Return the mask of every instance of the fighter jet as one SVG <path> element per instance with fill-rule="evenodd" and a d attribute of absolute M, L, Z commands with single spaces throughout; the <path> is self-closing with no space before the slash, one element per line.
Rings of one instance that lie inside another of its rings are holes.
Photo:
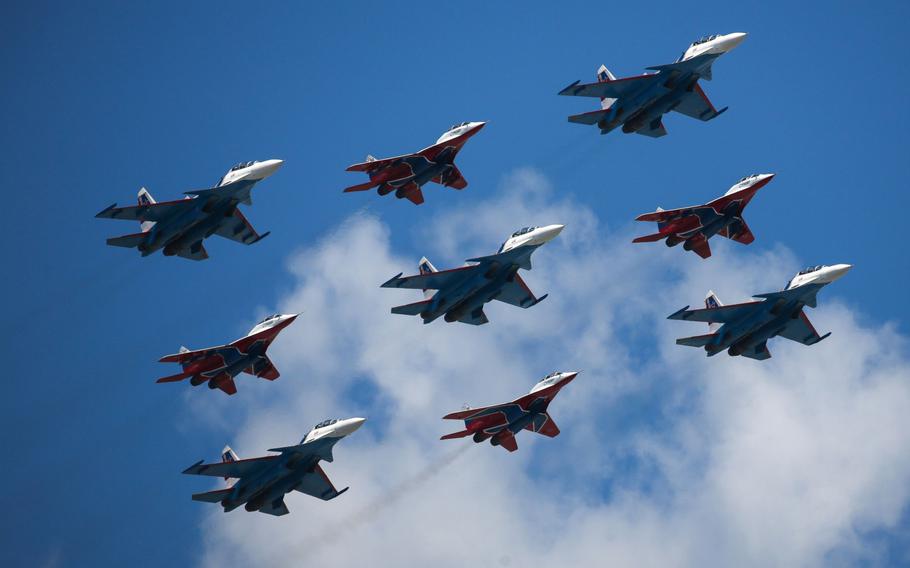
<path fill-rule="evenodd" d="M 176 382 L 189 378 L 192 387 L 207 382 L 210 389 L 219 388 L 230 396 L 237 392 L 233 378 L 243 372 L 272 381 L 279 377 L 279 373 L 266 354 L 267 349 L 280 332 L 297 318 L 299 314 L 284 315 L 276 314 L 266 318 L 252 328 L 246 336 L 226 345 L 191 351 L 182 346 L 178 353 L 162 357 L 159 362 L 181 363 L 184 372 L 158 379 L 157 383 Z"/>
<path fill-rule="evenodd" d="M 107 239 L 107 245 L 138 249 L 143 257 L 162 249 L 165 256 L 177 255 L 192 260 L 203 260 L 209 257 L 201 241 L 213 234 L 248 245 L 258 242 L 270 233 L 258 234 L 238 208 L 239 203 L 251 205 L 251 189 L 258 182 L 273 174 L 282 164 L 283 160 L 273 159 L 260 162 L 256 161 L 240 163 L 231 168 L 213 188 L 188 191 L 184 199 L 157 203 L 143 186 L 138 193 L 138 206 L 117 208 L 115 203 L 97 214 L 98 218 L 124 219 L 140 222 L 141 232 Z"/>
<path fill-rule="evenodd" d="M 743 211 L 757 191 L 773 178 L 775 174 L 755 174 L 743 178 L 729 189 L 723 196 L 704 205 L 668 210 L 658 208 L 656 212 L 639 215 L 637 221 L 653 221 L 658 223 L 658 232 L 653 234 L 633 239 L 634 243 L 658 241 L 664 239 L 667 246 L 672 247 L 682 243 L 685 250 L 694 252 L 703 258 L 711 257 L 708 239 L 716 234 L 726 237 L 743 244 L 748 244 L 754 241 L 754 237 L 742 216 Z"/>
<path fill-rule="evenodd" d="M 531 270 L 531 254 L 539 247 L 557 236 L 565 226 L 556 224 L 542 227 L 526 227 L 512 234 L 494 255 L 469 259 L 464 267 L 439 272 L 426 257 L 420 259 L 418 275 L 403 277 L 401 273 L 384 283 L 381 287 L 421 289 L 425 292 L 426 300 L 392 308 L 391 313 L 409 315 L 420 315 L 425 325 L 444 315 L 445 322 L 457 321 L 474 325 L 481 325 L 489 322 L 483 310 L 483 305 L 493 299 L 524 308 L 530 308 L 548 296 L 535 297 L 518 273 L 519 268 Z"/>
<path fill-rule="evenodd" d="M 465 143 L 485 126 L 486 122 L 464 122 L 456 125 L 440 136 L 436 143 L 416 153 L 381 159 L 368 155 L 365 162 L 349 166 L 346 171 L 366 172 L 370 178 L 369 182 L 345 188 L 344 192 L 365 191 L 377 186 L 379 195 L 385 195 L 395 190 L 396 198 L 406 198 L 416 205 L 422 204 L 424 200 L 421 187 L 429 181 L 460 190 L 467 186 L 467 182 L 454 163 L 455 158 Z"/>
<path fill-rule="evenodd" d="M 557 436 L 561 432 L 547 411 L 549 405 L 562 388 L 575 378 L 579 372 L 554 372 L 542 379 L 531 389 L 530 393 L 511 402 L 482 408 L 468 409 L 446 415 L 442 419 L 465 420 L 465 430 L 441 436 L 442 440 L 472 436 L 476 444 L 489 439 L 492 446 L 501 446 L 510 452 L 517 451 L 517 444 L 514 435 L 525 429 L 551 437 Z"/>
<path fill-rule="evenodd" d="M 804 306 L 817 307 L 817 292 L 826 285 L 840 278 L 852 267 L 848 264 L 838 264 L 831 266 L 814 266 L 801 271 L 786 285 L 783 291 L 754 295 L 762 300 L 724 306 L 713 292 L 709 291 L 705 301 L 706 309 L 688 310 L 688 306 L 670 315 L 668 319 L 708 322 L 710 334 L 676 339 L 677 344 L 704 348 L 708 356 L 712 356 L 726 349 L 731 356 L 741 355 L 762 361 L 771 357 L 766 343 L 769 338 L 780 336 L 807 345 L 813 345 L 828 337 L 830 332 L 820 337 L 803 310 Z"/>
<path fill-rule="evenodd" d="M 705 37 L 691 44 L 675 63 L 650 67 L 655 73 L 618 79 L 604 66 L 599 67 L 596 83 L 582 84 L 578 80 L 560 91 L 559 95 L 594 97 L 601 98 L 601 109 L 568 117 L 569 122 L 598 126 L 604 135 L 620 125 L 625 133 L 635 132 L 650 137 L 661 137 L 667 133 L 662 122 L 663 115 L 672 110 L 703 121 L 711 120 L 726 111 L 727 107 L 718 111 L 709 100 L 698 83 L 699 79 L 712 80 L 712 65 L 718 57 L 739 45 L 746 37 L 745 32 Z"/>
<path fill-rule="evenodd" d="M 333 461 L 332 449 L 337 442 L 355 431 L 365 422 L 365 418 L 351 418 L 339 420 L 327 420 L 316 425 L 298 445 L 267 450 L 280 454 L 240 460 L 230 447 L 224 447 L 221 463 L 204 464 L 202 459 L 185 470 L 183 474 L 204 475 L 224 478 L 228 488 L 191 495 L 193 500 L 221 504 L 226 513 L 244 504 L 247 511 L 256 511 L 277 516 L 286 515 L 289 511 L 284 502 L 284 495 L 294 490 L 328 501 L 347 491 L 347 487 L 337 491 L 319 464 L 320 460 Z M 231 482 L 232 477 L 238 481 Z"/>

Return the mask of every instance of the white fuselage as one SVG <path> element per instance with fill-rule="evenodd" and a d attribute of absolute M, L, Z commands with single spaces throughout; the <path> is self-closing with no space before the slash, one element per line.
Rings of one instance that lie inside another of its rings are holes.
<path fill-rule="evenodd" d="M 767 179 L 774 177 L 775 174 L 754 174 L 744 178 L 732 186 L 724 195 L 729 195 L 749 188 Z"/>
<path fill-rule="evenodd" d="M 295 319 L 300 314 L 277 314 L 270 317 L 255 325 L 248 333 L 246 337 L 248 337 L 277 326 L 286 322 L 290 324 L 289 320 Z"/>
<path fill-rule="evenodd" d="M 573 371 L 571 372 L 556 372 L 549 375 L 537 383 L 528 393 L 531 394 L 552 386 L 563 382 L 577 375 L 578 372 Z"/>
<path fill-rule="evenodd" d="M 358 417 L 341 419 L 330 424 L 312 429 L 306 436 L 302 442 L 305 443 L 327 437 L 343 438 L 349 435 L 361 427 L 366 419 Z"/>
<path fill-rule="evenodd" d="M 487 122 L 466 122 L 452 128 L 441 135 L 434 145 L 437 145 L 453 139 L 475 130 L 482 128 Z"/>
<path fill-rule="evenodd" d="M 785 290 L 789 290 L 810 284 L 826 285 L 844 276 L 853 266 L 849 264 L 837 264 L 830 266 L 821 265 L 811 270 L 804 270 L 797 274 L 788 284 Z"/>
<path fill-rule="evenodd" d="M 723 54 L 737 47 L 745 38 L 748 34 L 741 32 L 736 32 L 728 34 L 716 36 L 707 41 L 695 42 L 688 47 L 680 61 L 685 61 L 704 54 Z"/>
<path fill-rule="evenodd" d="M 216 187 L 220 187 L 244 179 L 251 181 L 258 181 L 266 178 L 274 174 L 283 163 L 283 160 L 277 159 L 269 159 L 271 160 L 249 162 L 243 167 L 234 167 L 226 173 Z"/>
<path fill-rule="evenodd" d="M 548 242 L 560 234 L 560 233 L 566 225 L 556 224 L 539 227 L 526 228 L 516 232 L 504 242 L 499 252 L 502 253 L 524 245 L 541 245 Z"/>

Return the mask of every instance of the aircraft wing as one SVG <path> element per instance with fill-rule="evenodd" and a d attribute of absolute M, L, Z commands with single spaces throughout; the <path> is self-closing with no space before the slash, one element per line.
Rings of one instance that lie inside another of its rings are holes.
<path fill-rule="evenodd" d="M 269 235 L 269 232 L 259 235 L 251 225 L 239 209 L 235 209 L 233 217 L 227 220 L 223 221 L 214 234 L 247 245 L 255 243 Z"/>
<path fill-rule="evenodd" d="M 221 351 L 232 349 L 232 346 L 223 346 L 225 345 L 202 349 L 185 351 L 165 356 L 159 359 L 159 362 L 168 363 L 179 363 L 184 364 L 189 362 L 221 355 Z"/>
<path fill-rule="evenodd" d="M 666 135 L 667 131 L 662 122 L 662 118 L 661 118 L 635 131 L 638 134 L 654 138 L 658 138 Z"/>
<path fill-rule="evenodd" d="M 272 380 L 279 378 L 280 374 L 279 372 L 270 359 L 265 354 L 256 359 L 256 362 L 249 368 L 243 371 L 263 379 Z"/>
<path fill-rule="evenodd" d="M 778 335 L 787 339 L 798 342 L 804 345 L 812 345 L 827 337 L 830 333 L 820 336 L 811 323 L 803 310 L 800 310 L 798 318 L 790 320 L 787 325 Z"/>
<path fill-rule="evenodd" d="M 351 165 L 346 168 L 346 171 L 370 172 L 393 165 L 405 158 L 414 156 L 416 154 L 406 154 L 389 158 L 372 160 Z"/>
<path fill-rule="evenodd" d="M 231 462 L 222 462 L 210 464 L 204 464 L 202 460 L 183 471 L 184 474 L 204 475 L 216 477 L 241 478 L 249 475 L 271 464 L 280 457 L 279 455 L 239 460 Z"/>
<path fill-rule="evenodd" d="M 677 218 L 694 214 L 694 210 L 703 206 L 693 206 L 689 207 L 666 210 L 661 210 L 650 213 L 641 214 L 635 218 L 636 221 L 655 222 L 662 223 Z"/>
<path fill-rule="evenodd" d="M 694 321 L 713 323 L 726 323 L 737 320 L 744 317 L 758 309 L 762 309 L 763 301 L 754 301 L 739 304 L 727 305 L 716 308 L 709 308 L 692 310 L 688 310 L 688 306 L 668 316 L 668 319 Z"/>
<path fill-rule="evenodd" d="M 709 100 L 699 84 L 697 82 L 693 91 L 684 93 L 679 103 L 673 110 L 684 115 L 704 121 L 711 120 L 727 110 L 726 107 L 718 111 Z"/>
<path fill-rule="evenodd" d="M 625 78 L 604 82 L 582 84 L 578 81 L 568 86 L 558 93 L 559 95 L 601 98 L 611 98 L 620 99 L 629 96 L 650 86 L 657 78 L 658 74 L 646 74 L 638 76 Z"/>
<path fill-rule="evenodd" d="M 559 435 L 560 431 L 550 415 L 546 412 L 537 415 L 525 428 L 525 429 L 550 437 L 554 437 Z"/>
<path fill-rule="evenodd" d="M 305 475 L 294 489 L 299 492 L 324 500 L 330 500 L 347 490 L 347 488 L 338 491 L 331 482 L 321 467 L 317 463 L 312 472 Z"/>
<path fill-rule="evenodd" d="M 546 297 L 546 295 L 538 299 L 529 288 L 517 272 L 516 273 L 512 282 L 505 282 L 499 294 L 495 299 L 505 303 L 524 308 L 528 308 L 537 303 Z"/>
<path fill-rule="evenodd" d="M 392 288 L 418 289 L 423 290 L 429 289 L 438 290 L 445 286 L 448 283 L 468 276 L 478 269 L 480 265 L 472 265 L 448 270 L 441 271 L 404 277 L 399 274 L 381 285 L 381 287 Z"/>
<path fill-rule="evenodd" d="M 743 244 L 748 244 L 754 241 L 755 237 L 744 220 L 740 217 L 736 219 L 736 223 L 728 226 L 717 233 L 725 237 Z"/>
<path fill-rule="evenodd" d="M 121 207 L 117 208 L 115 203 L 97 214 L 95 218 L 103 218 L 120 219 L 144 222 L 145 221 L 151 221 L 158 222 L 181 213 L 186 210 L 193 208 L 196 204 L 193 199 L 182 199 L 178 200 L 150 204 Z"/>
<path fill-rule="evenodd" d="M 452 164 L 452 169 L 442 176 L 438 176 L 431 181 L 455 189 L 464 189 L 468 184 L 458 168 L 453 165 Z"/>

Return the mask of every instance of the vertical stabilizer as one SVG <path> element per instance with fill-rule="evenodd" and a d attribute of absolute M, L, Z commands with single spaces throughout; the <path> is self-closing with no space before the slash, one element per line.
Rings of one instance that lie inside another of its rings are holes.
<path fill-rule="evenodd" d="M 615 80 L 615 76 L 607 69 L 605 65 L 601 65 L 597 72 L 597 78 L 598 82 L 610 82 Z M 608 110 L 617 99 L 613 98 L 601 98 L 602 110 Z"/>
<path fill-rule="evenodd" d="M 226 445 L 222 452 L 222 462 L 225 463 L 235 462 L 239 460 L 237 455 L 230 446 Z M 224 479 L 227 487 L 232 487 L 236 480 L 226 477 Z"/>
<path fill-rule="evenodd" d="M 139 205 L 151 205 L 156 203 L 156 201 L 144 186 L 139 191 L 137 195 Z M 155 221 L 145 221 L 140 223 L 141 232 L 147 232 L 155 225 Z"/>
<path fill-rule="evenodd" d="M 419 263 L 419 273 L 423 275 L 438 272 L 435 266 L 424 256 Z M 435 294 L 435 290 L 423 289 L 425 298 L 429 299 Z"/>
<path fill-rule="evenodd" d="M 719 308 L 723 306 L 723 304 L 712 290 L 709 290 L 706 296 L 705 301 L 705 305 L 707 309 L 714 309 Z M 720 323 L 709 323 L 709 331 L 714 334 L 721 325 Z"/>

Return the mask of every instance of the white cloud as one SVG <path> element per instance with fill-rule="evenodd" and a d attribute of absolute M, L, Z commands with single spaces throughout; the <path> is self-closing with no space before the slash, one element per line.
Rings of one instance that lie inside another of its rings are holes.
<path fill-rule="evenodd" d="M 495 302 L 486 309 L 492 324 L 478 327 L 390 315 L 389 307 L 418 300 L 418 292 L 378 288 L 392 274 L 415 271 L 417 258 L 404 258 L 390 249 L 390 229 L 373 216 L 354 216 L 316 245 L 294 254 L 288 265 L 298 283 L 277 309 L 305 312 L 271 349 L 283 376 L 276 384 L 247 382 L 238 397 L 245 414 L 232 439 L 246 456 L 295 441 L 324 416 L 367 415 L 366 426 L 336 447 L 336 461 L 324 467 L 338 487 L 350 485 L 351 491 L 329 504 L 297 494 L 286 497 L 292 515 L 279 518 L 209 507 L 202 523 L 205 565 L 284 565 L 288 562 L 338 566 L 420 565 L 465 566 L 570 565 L 823 565 L 832 549 L 842 558 L 869 557 L 860 533 L 895 525 L 908 500 L 910 423 L 910 365 L 905 357 L 907 341 L 888 326 L 866 328 L 836 296 L 837 284 L 820 293 L 820 307 L 810 313 L 817 328 L 835 333 L 818 346 L 805 347 L 778 339 L 769 344 L 775 357 L 762 363 L 675 346 L 673 338 L 703 332 L 699 324 L 666 321 L 666 315 L 688 303 L 698 304 L 709 286 L 730 302 L 779 288 L 799 265 L 783 246 L 762 253 L 715 239 L 711 260 L 658 245 L 631 245 L 632 228 L 605 228 L 593 212 L 554 191 L 540 175 L 524 169 L 504 180 L 502 191 L 487 201 L 441 215 L 415 234 L 440 269 L 489 252 L 518 224 L 567 223 L 564 233 L 534 254 L 534 269 L 524 278 L 537 294 L 552 293 L 546 301 L 526 311 Z M 486 405 L 519 396 L 550 369 L 581 369 L 585 372 L 558 397 L 551 411 L 563 434 L 554 440 L 522 434 L 517 454 L 463 440 L 442 442 L 437 437 L 461 426 L 438 418 L 463 404 Z"/>

